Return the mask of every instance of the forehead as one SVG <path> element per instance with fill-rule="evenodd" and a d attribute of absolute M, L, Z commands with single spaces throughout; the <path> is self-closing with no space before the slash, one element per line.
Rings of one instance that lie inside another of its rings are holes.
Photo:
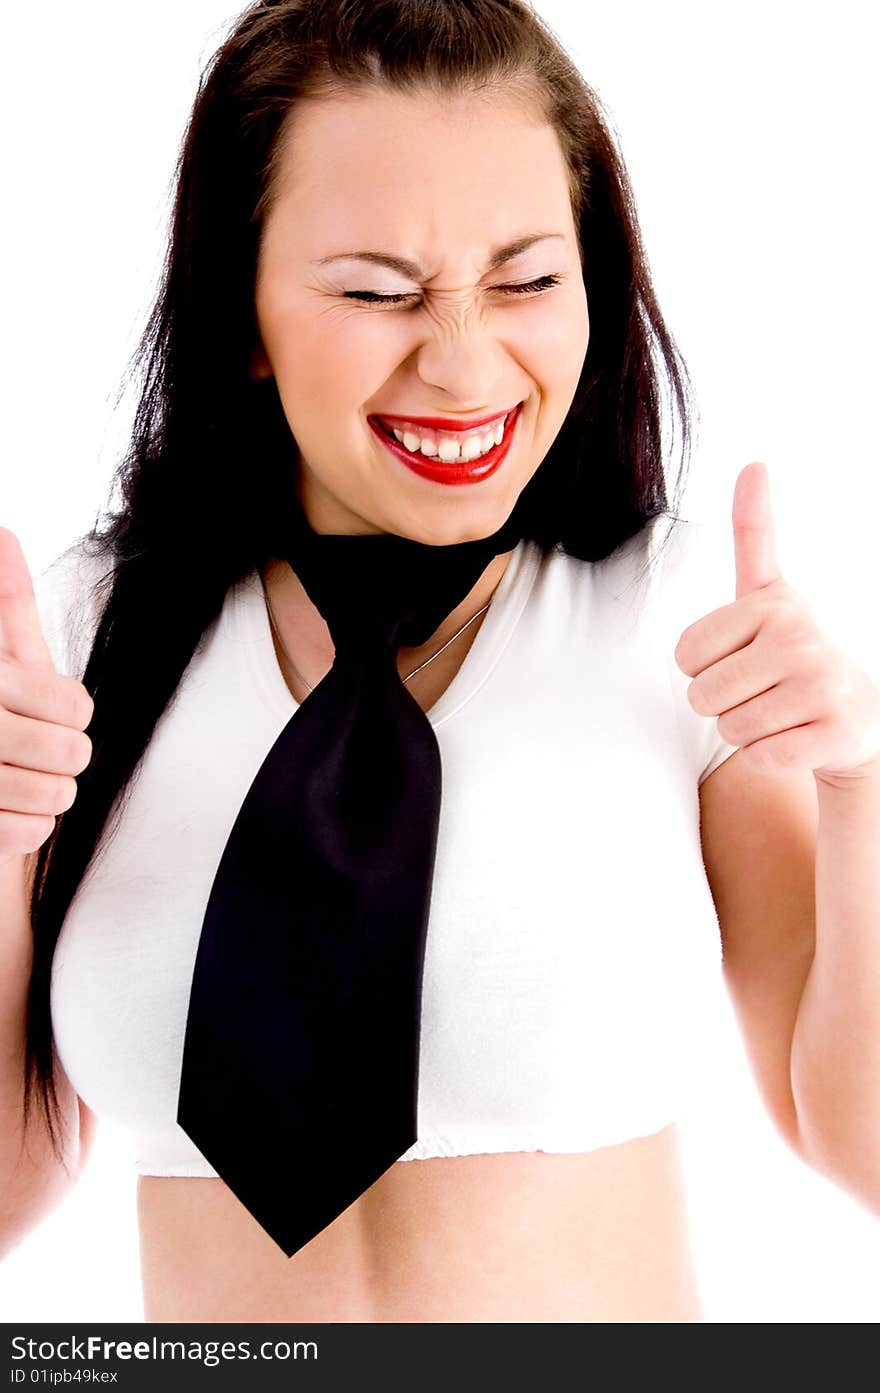
<path fill-rule="evenodd" d="M 568 171 L 556 132 L 539 113 L 504 93 L 451 96 L 405 94 L 371 91 L 304 102 L 295 109 L 280 141 L 275 200 L 266 223 L 279 222 L 314 257 L 356 246 L 387 246 L 428 265 L 454 247 L 483 258 L 487 250 L 534 228 L 574 233 L 569 200 Z"/>

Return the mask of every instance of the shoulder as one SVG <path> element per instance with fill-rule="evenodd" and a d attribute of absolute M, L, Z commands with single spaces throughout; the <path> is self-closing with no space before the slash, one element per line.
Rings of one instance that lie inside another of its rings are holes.
<path fill-rule="evenodd" d="M 729 566 L 731 574 L 735 574 L 732 530 L 716 517 L 702 518 L 670 517 L 662 515 L 651 522 L 652 550 L 655 563 L 669 577 L 699 568 L 723 574 Z"/>
<path fill-rule="evenodd" d="M 85 587 L 90 587 L 114 571 L 115 562 L 111 552 L 97 549 L 94 544 L 81 539 L 72 543 L 34 575 L 35 588 L 38 582 L 46 592 L 63 595 L 73 594 Z"/>
<path fill-rule="evenodd" d="M 679 632 L 701 616 L 730 602 L 735 593 L 735 557 L 732 531 L 716 519 L 670 518 L 664 516 L 653 520 L 649 543 L 651 584 L 659 622 Z"/>
<path fill-rule="evenodd" d="M 647 519 L 638 531 L 623 540 L 604 558 L 586 560 L 566 552 L 558 545 L 549 553 L 548 560 L 576 575 L 588 571 L 592 574 L 631 580 L 640 580 L 662 574 L 667 584 L 684 568 L 705 564 L 705 558 L 717 550 L 722 530 L 717 522 L 675 516 L 663 513 Z"/>
<path fill-rule="evenodd" d="M 622 616 L 626 611 L 643 617 L 650 611 L 655 622 L 661 623 L 664 615 L 673 626 L 680 612 L 701 592 L 723 593 L 727 579 L 727 562 L 719 526 L 715 523 L 661 514 L 647 520 L 643 526 L 602 559 L 585 560 L 556 548 L 544 563 L 558 579 L 558 584 L 582 595 L 588 593 L 596 604 L 606 605 Z M 729 574 L 733 575 L 733 551 L 730 543 Z"/>
<path fill-rule="evenodd" d="M 735 564 L 732 533 L 716 520 L 705 520 L 660 514 L 650 519 L 604 558 L 588 560 L 569 554 L 557 546 L 544 556 L 543 570 L 556 595 L 567 589 L 574 598 L 589 596 L 592 602 L 610 607 L 621 618 L 626 611 L 644 617 L 649 611 L 656 626 L 683 627 L 698 615 L 685 616 L 696 606 L 704 613 L 729 601 L 735 585 Z"/>
<path fill-rule="evenodd" d="M 67 675 L 81 678 L 104 609 L 110 593 L 114 572 L 114 558 L 108 552 L 96 550 L 95 546 L 80 540 L 69 546 L 33 576 L 34 593 L 43 633 L 57 669 Z"/>

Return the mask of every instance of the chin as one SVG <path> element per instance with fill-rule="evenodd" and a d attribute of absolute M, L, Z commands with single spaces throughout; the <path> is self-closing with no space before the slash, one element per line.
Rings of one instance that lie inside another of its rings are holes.
<path fill-rule="evenodd" d="M 484 527 L 460 526 L 440 530 L 411 527 L 402 527 L 394 529 L 397 534 L 429 546 L 448 546 L 484 538 L 491 535 L 501 527 L 504 519 L 498 521 Z"/>

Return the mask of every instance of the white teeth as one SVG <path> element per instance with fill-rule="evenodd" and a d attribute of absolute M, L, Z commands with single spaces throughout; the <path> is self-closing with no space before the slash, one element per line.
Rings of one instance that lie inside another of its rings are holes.
<path fill-rule="evenodd" d="M 469 461 L 474 459 L 485 452 L 482 438 L 478 436 L 472 436 L 467 439 L 461 448 L 460 457 L 462 460 Z"/>
<path fill-rule="evenodd" d="M 502 441 L 507 418 L 505 414 L 493 427 L 486 430 L 483 435 L 470 435 L 461 441 L 445 437 L 438 440 L 434 435 L 426 434 L 423 438 L 411 431 L 393 430 L 393 436 L 411 452 L 431 457 L 437 457 L 444 462 L 469 461 L 480 457 Z"/>
<path fill-rule="evenodd" d="M 445 439 L 440 441 L 438 448 L 438 456 L 442 462 L 454 462 L 458 460 L 462 454 L 462 450 L 457 441 Z"/>

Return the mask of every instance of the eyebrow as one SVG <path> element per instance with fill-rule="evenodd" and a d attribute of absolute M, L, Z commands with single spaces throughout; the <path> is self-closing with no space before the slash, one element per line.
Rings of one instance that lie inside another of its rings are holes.
<path fill-rule="evenodd" d="M 323 265 L 339 260 L 361 260 L 389 267 L 410 279 L 416 280 L 424 276 L 424 271 L 416 262 L 390 254 L 373 250 L 358 250 L 344 253 L 337 253 L 317 260 L 314 264 Z M 492 250 L 486 270 L 493 270 L 520 254 L 539 241 L 550 239 L 566 240 L 562 234 L 546 233 L 535 233 L 522 236 L 505 245 Z"/>

